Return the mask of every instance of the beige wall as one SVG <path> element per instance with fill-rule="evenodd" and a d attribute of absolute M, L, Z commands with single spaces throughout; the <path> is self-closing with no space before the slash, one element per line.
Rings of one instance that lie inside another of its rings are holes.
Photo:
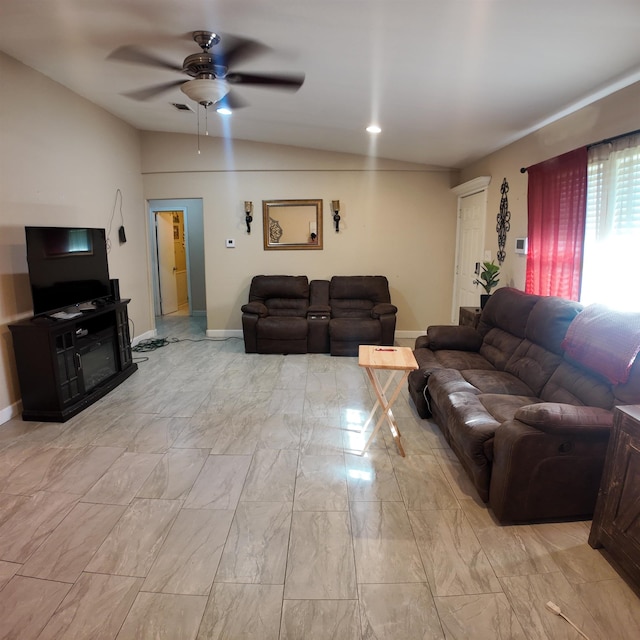
<path fill-rule="evenodd" d="M 640 129 L 640 83 L 636 83 L 570 115 L 563 118 L 463 169 L 461 173 L 461 183 L 482 175 L 493 177 L 488 192 L 487 226 L 485 237 L 486 249 L 491 250 L 494 259 L 497 251 L 496 217 L 500 206 L 500 187 L 505 176 L 509 185 L 508 201 L 511 214 L 511 229 L 507 237 L 506 251 L 507 256 L 502 268 L 500 286 L 508 285 L 524 289 L 526 265 L 526 256 L 514 254 L 515 238 L 527 236 L 527 175 L 520 173 L 520 168 L 529 166 L 577 148 L 610 137 Z"/>
<path fill-rule="evenodd" d="M 383 274 L 390 280 L 392 301 L 399 307 L 397 332 L 419 333 L 429 324 L 449 321 L 455 244 L 455 198 L 449 190 L 455 180 L 449 172 L 431 171 L 425 166 L 386 161 L 374 162 L 361 157 L 239 141 L 227 146 L 222 139 L 201 138 L 202 153 L 198 156 L 195 136 L 146 132 L 142 134 L 144 189 L 146 199 L 203 197 L 208 330 L 215 331 L 241 330 L 241 305 L 246 301 L 252 276 L 258 274 L 306 275 L 311 279 L 347 274 Z M 262 201 L 283 199 L 323 199 L 324 221 L 324 250 L 263 251 Z M 245 230 L 243 201 L 254 201 L 254 219 L 251 236 Z M 337 198 L 341 204 L 340 233 L 335 232 L 329 203 Z M 227 237 L 236 239 L 236 249 L 224 248 Z"/>
<path fill-rule="evenodd" d="M 140 172 L 140 144 L 138 132 L 108 113 L 31 69 L 0 53 L 0 76 L 3 82 L 0 97 L 0 424 L 16 411 L 19 391 L 8 324 L 32 313 L 25 252 L 24 225 L 85 226 L 108 228 L 118 187 L 122 191 L 124 219 L 128 242 L 120 247 L 117 238 L 121 215 L 116 211 L 111 234 L 112 246 L 108 259 L 111 277 L 119 278 L 122 296 L 132 298 L 130 312 L 137 336 L 153 328 L 149 292 L 145 209 Z"/>

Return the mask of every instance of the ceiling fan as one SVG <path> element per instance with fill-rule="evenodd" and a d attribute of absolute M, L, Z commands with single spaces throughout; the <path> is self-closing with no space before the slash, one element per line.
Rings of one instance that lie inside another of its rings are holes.
<path fill-rule="evenodd" d="M 108 56 L 109 59 L 146 65 L 184 73 L 193 78 L 187 81 L 180 79 L 128 92 L 123 95 L 141 101 L 153 98 L 177 86 L 191 99 L 206 108 L 215 105 L 217 109 L 222 108 L 232 109 L 245 106 L 246 102 L 231 88 L 235 85 L 253 86 L 296 91 L 301 87 L 304 81 L 304 74 L 267 74 L 238 72 L 231 70 L 234 66 L 268 49 L 266 46 L 256 41 L 235 36 L 225 36 L 226 47 L 222 47 L 220 51 L 214 53 L 209 50 L 221 41 L 221 35 L 208 31 L 195 31 L 192 35 L 193 39 L 200 47 L 202 51 L 187 56 L 181 66 L 167 61 L 156 55 L 146 52 L 135 46 L 124 46 L 117 49 Z"/>

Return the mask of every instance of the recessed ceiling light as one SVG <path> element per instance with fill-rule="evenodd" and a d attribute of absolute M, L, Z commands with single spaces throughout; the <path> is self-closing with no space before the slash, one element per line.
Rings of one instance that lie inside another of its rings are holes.
<path fill-rule="evenodd" d="M 381 133 L 381 128 L 377 125 L 371 124 L 373 125 L 369 125 L 366 129 L 367 132 L 375 134 Z"/>
<path fill-rule="evenodd" d="M 216 108 L 217 113 L 221 115 L 230 115 L 232 114 L 232 110 L 227 107 L 221 107 L 217 109 Z"/>

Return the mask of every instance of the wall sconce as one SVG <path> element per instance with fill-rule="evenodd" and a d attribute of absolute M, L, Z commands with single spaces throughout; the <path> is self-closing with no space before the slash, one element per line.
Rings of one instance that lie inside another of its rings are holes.
<path fill-rule="evenodd" d="M 333 217 L 335 224 L 335 231 L 339 233 L 339 223 L 341 218 L 339 214 L 340 206 L 339 200 L 331 201 L 331 208 L 334 213 Z"/>
<path fill-rule="evenodd" d="M 244 201 L 244 210 L 246 215 L 245 220 L 247 227 L 247 233 L 250 234 L 251 232 L 251 228 L 250 226 L 253 220 L 252 214 L 253 210 L 253 203 L 250 201 Z"/>

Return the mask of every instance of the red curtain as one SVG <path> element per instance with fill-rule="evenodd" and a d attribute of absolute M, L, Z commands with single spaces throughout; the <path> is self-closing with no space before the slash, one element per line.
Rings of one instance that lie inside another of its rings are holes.
<path fill-rule="evenodd" d="M 534 294 L 558 296 L 574 300 L 579 300 L 586 210 L 587 172 L 587 148 L 583 147 L 528 168 L 528 247 L 525 292 Z"/>

